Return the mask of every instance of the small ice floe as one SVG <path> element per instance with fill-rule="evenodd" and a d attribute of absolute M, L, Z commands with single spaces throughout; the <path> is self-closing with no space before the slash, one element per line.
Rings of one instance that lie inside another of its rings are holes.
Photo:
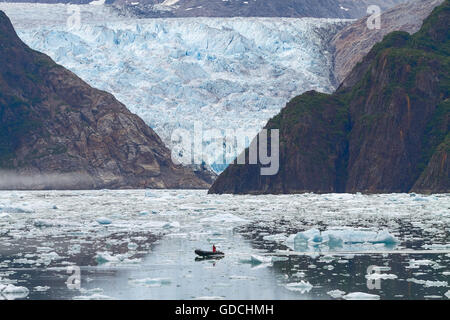
<path fill-rule="evenodd" d="M 355 292 L 342 296 L 343 299 L 348 300 L 379 300 L 380 298 L 380 296 L 375 294 L 371 294 L 360 292 Z"/>
<path fill-rule="evenodd" d="M 336 299 L 341 298 L 345 295 L 345 292 L 337 289 L 336 290 L 328 291 L 327 294 L 331 296 L 331 297 Z"/>
<path fill-rule="evenodd" d="M 195 300 L 223 300 L 226 298 L 222 296 L 201 296 L 203 297 L 197 297 L 193 299 Z"/>
<path fill-rule="evenodd" d="M 288 257 L 278 256 L 273 256 L 272 258 L 272 262 L 281 262 L 288 261 L 289 259 Z"/>
<path fill-rule="evenodd" d="M 112 255 L 110 253 L 106 252 L 98 252 L 95 257 L 96 260 L 98 264 L 129 264 L 140 263 L 141 259 L 138 258 L 134 259 L 129 259 L 128 254 L 124 254 Z"/>
<path fill-rule="evenodd" d="M 9 284 L 5 286 L 4 285 L 2 289 L 0 284 L 0 292 L 6 299 L 11 300 L 18 299 L 22 299 L 28 296 L 29 292 L 29 291 L 26 287 L 20 286 L 16 286 L 12 284 Z"/>
<path fill-rule="evenodd" d="M 272 258 L 271 257 L 267 257 L 255 255 L 251 255 L 250 260 L 251 263 L 255 265 L 264 264 L 270 264 L 272 262 Z"/>
<path fill-rule="evenodd" d="M 306 273 L 300 271 L 291 275 L 294 277 L 301 278 L 302 278 L 306 276 Z"/>
<path fill-rule="evenodd" d="M 286 288 L 291 291 L 297 291 L 303 294 L 304 293 L 308 292 L 314 287 L 307 281 L 305 281 L 301 280 L 300 282 L 290 283 L 286 284 Z"/>
<path fill-rule="evenodd" d="M 147 211 L 143 211 L 139 212 L 140 217 L 141 216 L 145 216 L 149 215 L 149 212 Z"/>
<path fill-rule="evenodd" d="M 263 240 L 268 241 L 281 242 L 279 243 L 286 241 L 287 237 L 285 234 L 281 233 L 282 234 L 267 235 L 263 236 Z"/>
<path fill-rule="evenodd" d="M 71 299 L 75 300 L 114 300 L 114 298 L 105 295 L 99 294 L 95 293 L 97 294 L 88 295 L 84 296 L 76 296 Z"/>
<path fill-rule="evenodd" d="M 147 278 L 143 279 L 140 279 L 130 280 L 129 283 L 136 285 L 148 287 L 160 287 L 164 285 L 170 285 L 171 283 L 171 279 L 169 278 Z"/>
<path fill-rule="evenodd" d="M 406 268 L 411 269 L 416 269 L 420 267 L 421 266 L 431 266 L 435 264 L 435 262 L 431 260 L 425 259 L 420 260 L 410 259 L 409 262 L 409 266 L 406 266 Z"/>
<path fill-rule="evenodd" d="M 0 219 L 7 219 L 11 218 L 11 215 L 7 213 L 4 213 L 0 212 Z"/>
<path fill-rule="evenodd" d="M 112 220 L 106 217 L 101 217 L 96 219 L 97 223 L 101 225 L 108 225 L 112 223 Z"/>
<path fill-rule="evenodd" d="M 363 244 L 365 243 L 373 245 L 381 244 L 384 245 L 394 245 L 399 241 L 389 231 L 385 230 L 374 231 L 370 229 L 345 227 L 346 228 L 334 228 L 322 232 L 317 229 L 311 229 L 291 235 L 285 240 L 285 245 L 296 251 L 304 251 L 311 247 L 318 246 L 326 246 L 331 249 L 345 246 L 343 245 Z"/>
<path fill-rule="evenodd" d="M 146 190 L 145 193 L 145 197 L 155 198 L 158 196 L 150 190 Z"/>
<path fill-rule="evenodd" d="M 438 250 L 446 250 L 450 249 L 450 243 L 446 244 L 427 244 L 423 245 L 424 250 L 425 249 Z"/>
<path fill-rule="evenodd" d="M 0 207 L 0 213 L 7 213 L 14 214 L 19 213 L 17 214 L 24 213 L 33 213 L 33 211 L 21 208 L 11 207 Z"/>
<path fill-rule="evenodd" d="M 37 286 L 32 289 L 35 291 L 40 292 L 44 292 L 49 290 L 51 288 L 48 286 Z"/>
<path fill-rule="evenodd" d="M 53 261 L 63 259 L 55 252 L 48 252 L 44 253 L 41 253 L 41 254 L 38 260 L 36 260 L 37 265 L 38 264 L 42 264 L 47 265 L 47 266 L 53 262 Z"/>
<path fill-rule="evenodd" d="M 49 221 L 50 220 L 37 219 L 35 221 L 34 219 L 33 225 L 38 228 L 44 228 L 51 227 L 53 226 L 53 222 Z"/>
<path fill-rule="evenodd" d="M 229 279 L 234 280 L 256 280 L 257 278 L 250 276 L 235 275 L 231 275 L 230 277 L 229 275 Z"/>
<path fill-rule="evenodd" d="M 127 245 L 127 248 L 130 250 L 136 250 L 138 248 L 138 244 L 137 244 L 133 242 L 129 242 Z"/>
<path fill-rule="evenodd" d="M 80 292 L 85 295 L 99 294 L 103 293 L 103 289 L 99 288 L 94 288 L 90 289 L 80 288 Z"/>
<path fill-rule="evenodd" d="M 408 278 L 407 281 L 422 285 L 425 287 L 447 287 L 448 285 L 449 284 L 445 281 L 437 281 L 425 280 L 421 280 L 413 278 Z"/>
<path fill-rule="evenodd" d="M 201 222 L 205 222 L 224 223 L 242 223 L 247 222 L 247 220 L 239 217 L 232 214 L 218 214 L 213 216 L 212 216 L 201 219 Z"/>
<path fill-rule="evenodd" d="M 444 294 L 449 300 L 450 298 L 450 290 L 448 291 Z"/>
<path fill-rule="evenodd" d="M 172 221 L 174 222 L 169 222 L 163 225 L 164 230 L 165 229 L 180 228 L 180 223 L 176 221 Z"/>
<path fill-rule="evenodd" d="M 392 274 L 374 273 L 364 276 L 369 280 L 380 280 L 397 279 L 398 277 L 396 275 Z"/>

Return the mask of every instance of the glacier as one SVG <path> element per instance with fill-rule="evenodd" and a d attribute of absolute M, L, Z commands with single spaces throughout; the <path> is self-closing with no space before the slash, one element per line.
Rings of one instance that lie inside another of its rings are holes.
<path fill-rule="evenodd" d="M 46 53 L 57 62 L 75 73 L 92 86 L 110 92 L 154 129 L 169 148 L 173 148 L 172 134 L 178 127 L 192 132 L 195 121 L 202 123 L 203 131 L 215 129 L 223 133 L 227 130 L 243 130 L 253 136 L 293 97 L 309 90 L 332 92 L 335 88 L 332 71 L 332 55 L 327 44 L 332 37 L 351 20 L 303 18 L 206 18 L 138 19 L 119 15 L 108 7 L 100 5 L 28 4 L 0 3 L 0 8 L 9 16 L 21 39 L 33 49 Z M 201 158 L 219 172 L 226 167 L 222 162 L 228 162 L 234 158 L 221 159 L 223 149 L 207 148 Z M 191 148 L 190 142 L 183 144 L 180 153 Z M 243 151 L 235 148 L 234 156 Z M 212 143 L 204 141 L 204 147 Z"/>

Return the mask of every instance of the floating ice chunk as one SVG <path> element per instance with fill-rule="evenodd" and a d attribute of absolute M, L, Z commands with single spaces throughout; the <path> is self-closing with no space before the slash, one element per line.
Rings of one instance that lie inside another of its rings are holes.
<path fill-rule="evenodd" d="M 201 222 L 207 222 L 226 223 L 247 222 L 247 220 L 239 217 L 232 214 L 219 214 L 217 215 L 216 215 L 208 217 L 201 219 Z"/>
<path fill-rule="evenodd" d="M 392 274 L 391 274 L 373 273 L 369 275 L 364 276 L 369 280 L 382 280 L 395 279 L 399 278 L 396 275 Z"/>
<path fill-rule="evenodd" d="M 155 195 L 151 190 L 146 190 L 145 193 L 145 197 L 149 197 L 154 198 L 152 197 L 157 197 L 156 193 Z"/>
<path fill-rule="evenodd" d="M 342 298 L 345 294 L 345 292 L 340 290 L 331 290 L 333 291 L 328 291 L 327 294 L 336 299 L 338 298 Z"/>
<path fill-rule="evenodd" d="M 279 262 L 288 261 L 289 259 L 288 257 L 276 256 L 275 256 L 271 258 L 272 262 Z"/>
<path fill-rule="evenodd" d="M 103 293 L 103 289 L 99 288 L 95 288 L 91 289 L 80 288 L 80 292 L 84 294 L 88 294 Z"/>
<path fill-rule="evenodd" d="M 379 300 L 380 298 L 380 296 L 379 295 L 371 294 L 360 292 L 355 292 L 342 296 L 343 299 L 348 300 Z"/>
<path fill-rule="evenodd" d="M 11 218 L 10 214 L 6 213 L 1 213 L 0 211 L 0 218 L 4 219 Z"/>
<path fill-rule="evenodd" d="M 98 264 L 103 264 L 107 263 L 114 264 L 119 263 L 128 264 L 132 264 L 141 262 L 141 259 L 128 259 L 128 255 L 126 254 L 119 254 L 114 256 L 107 252 L 98 252 L 95 257 Z"/>
<path fill-rule="evenodd" d="M 297 291 L 303 293 L 309 292 L 313 287 L 308 281 L 305 281 L 301 280 L 300 282 L 290 283 L 286 284 L 286 288 L 291 291 Z"/>
<path fill-rule="evenodd" d="M 34 286 L 34 291 L 43 292 L 47 291 L 51 288 L 48 286 L 36 286 L 35 288 Z"/>
<path fill-rule="evenodd" d="M 410 282 L 423 285 L 425 287 L 447 287 L 448 285 L 449 284 L 445 281 L 437 281 L 425 280 L 421 280 L 413 278 L 408 278 L 407 281 Z"/>
<path fill-rule="evenodd" d="M 267 241 L 282 242 L 286 241 L 287 238 L 285 234 L 282 233 L 280 234 L 269 235 L 263 236 L 263 240 Z"/>
<path fill-rule="evenodd" d="M 311 229 L 289 236 L 284 243 L 289 247 L 297 251 L 305 250 L 310 246 L 326 245 L 331 248 L 343 246 L 345 244 L 358 244 L 362 243 L 390 245 L 398 243 L 398 240 L 386 230 L 376 231 L 360 228 L 335 228 L 321 232 L 317 229 Z"/>
<path fill-rule="evenodd" d="M 450 298 L 450 290 L 448 291 L 444 294 L 449 300 Z"/>
<path fill-rule="evenodd" d="M 23 208 L 9 207 L 0 207 L 0 213 L 33 213 L 33 211 L 24 209 Z"/>
<path fill-rule="evenodd" d="M 416 197 L 418 196 L 414 197 L 413 201 L 417 201 L 421 202 L 428 201 L 430 200 L 424 197 Z"/>
<path fill-rule="evenodd" d="M 229 275 L 229 279 L 236 280 L 256 280 L 257 278 L 250 276 L 235 275 L 231 275 L 230 277 Z"/>
<path fill-rule="evenodd" d="M 163 225 L 163 228 L 166 229 L 176 228 L 180 228 L 180 223 L 176 221 L 172 222 L 169 222 Z"/>
<path fill-rule="evenodd" d="M 272 261 L 271 257 L 267 257 L 255 255 L 251 255 L 250 259 L 251 263 L 256 265 L 261 264 L 267 264 L 272 262 Z"/>
<path fill-rule="evenodd" d="M 33 225 L 36 227 L 41 228 L 52 227 L 53 225 L 53 223 L 51 221 L 39 219 L 35 219 Z"/>
<path fill-rule="evenodd" d="M 71 299 L 75 300 L 113 300 L 115 299 L 109 296 L 98 294 L 97 293 L 95 294 L 84 296 L 76 296 Z"/>
<path fill-rule="evenodd" d="M 136 250 L 138 248 L 138 244 L 137 244 L 133 242 L 129 242 L 127 245 L 128 249 L 132 250 Z"/>
<path fill-rule="evenodd" d="M 138 214 L 141 216 L 145 216 L 149 214 L 149 212 L 147 211 L 143 211 Z"/>
<path fill-rule="evenodd" d="M 435 264 L 436 263 L 430 260 L 426 259 L 419 260 L 411 259 L 409 262 L 409 266 L 406 266 L 406 268 L 412 269 L 416 269 L 420 267 L 421 266 L 431 266 Z"/>
<path fill-rule="evenodd" d="M 171 283 L 171 279 L 169 278 L 147 278 L 143 279 L 137 279 L 128 281 L 132 284 L 149 287 L 159 287 L 163 285 L 170 285 Z"/>
<path fill-rule="evenodd" d="M 108 225 L 112 223 L 112 220 L 108 219 L 110 218 L 105 217 L 101 217 L 96 220 L 99 224 L 104 225 Z"/>
<path fill-rule="evenodd" d="M 8 284 L 7 286 L 2 289 L 1 294 L 4 296 L 9 300 L 20 299 L 27 297 L 29 293 L 29 291 L 26 287 L 20 286 L 16 286 L 12 284 Z"/>

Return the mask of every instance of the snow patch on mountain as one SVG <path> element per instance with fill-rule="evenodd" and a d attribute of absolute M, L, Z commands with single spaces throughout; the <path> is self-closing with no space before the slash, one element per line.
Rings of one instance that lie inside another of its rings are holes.
<path fill-rule="evenodd" d="M 192 130 L 195 120 L 203 123 L 203 130 L 216 129 L 223 131 L 227 129 L 240 129 L 257 133 L 291 98 L 308 90 L 330 92 L 334 90 L 331 54 L 328 50 L 328 41 L 350 21 L 333 19 L 245 18 L 189 18 L 167 19 L 133 19 L 119 16 L 105 6 L 78 5 L 81 24 L 75 27 L 67 24 L 68 18 L 76 12 L 65 5 L 3 4 L 0 7 L 11 19 L 21 39 L 33 48 L 49 55 L 58 63 L 69 69 L 93 86 L 112 93 L 157 132 L 165 143 L 171 148 L 171 135 L 177 127 Z M 203 157 L 208 164 L 219 163 L 212 166 L 218 171 L 225 169 L 217 159 L 222 153 L 209 150 Z"/>

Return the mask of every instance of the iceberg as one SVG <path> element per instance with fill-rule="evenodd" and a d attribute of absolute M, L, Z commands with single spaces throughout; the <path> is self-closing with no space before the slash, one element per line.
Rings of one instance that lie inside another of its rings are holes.
<path fill-rule="evenodd" d="M 325 246 L 329 247 L 331 249 L 345 246 L 343 245 L 366 244 L 383 244 L 387 246 L 394 245 L 398 242 L 397 238 L 386 230 L 374 231 L 370 229 L 345 227 L 346 228 L 333 228 L 322 232 L 317 229 L 311 229 L 291 235 L 285 240 L 285 245 L 296 251 L 303 251 L 312 247 Z"/>

